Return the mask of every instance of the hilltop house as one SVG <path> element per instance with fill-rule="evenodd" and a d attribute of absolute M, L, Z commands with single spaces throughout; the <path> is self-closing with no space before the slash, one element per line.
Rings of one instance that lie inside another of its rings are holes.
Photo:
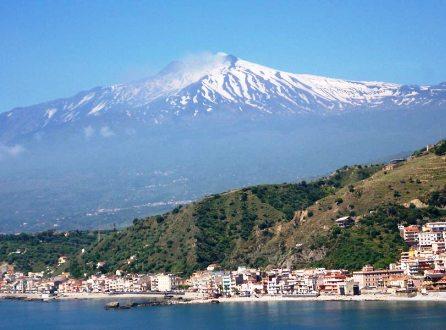
<path fill-rule="evenodd" d="M 339 218 L 335 220 L 336 224 L 341 228 L 346 228 L 354 224 L 354 218 L 350 216 L 345 216 L 340 218 Z"/>
<path fill-rule="evenodd" d="M 393 159 L 395 160 L 391 160 L 386 166 L 385 164 L 384 170 L 386 171 L 390 171 L 402 164 L 405 160 L 406 159 Z"/>

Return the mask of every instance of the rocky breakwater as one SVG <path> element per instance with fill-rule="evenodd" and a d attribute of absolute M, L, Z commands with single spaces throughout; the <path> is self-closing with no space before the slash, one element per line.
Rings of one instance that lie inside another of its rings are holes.
<path fill-rule="evenodd" d="M 117 301 L 112 301 L 105 304 L 105 309 L 109 310 L 112 309 L 129 309 L 139 307 L 149 307 L 168 306 L 178 304 L 187 303 L 189 300 L 184 299 L 180 298 L 159 299 L 155 299 L 139 301 L 123 301 L 125 302 Z"/>

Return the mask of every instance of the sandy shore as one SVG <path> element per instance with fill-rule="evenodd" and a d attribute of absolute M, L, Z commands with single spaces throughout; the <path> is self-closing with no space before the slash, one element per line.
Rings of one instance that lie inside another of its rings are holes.
<path fill-rule="evenodd" d="M 441 292 L 437 293 L 431 293 L 424 295 L 419 294 L 414 297 L 386 294 L 364 294 L 357 296 L 323 295 L 316 297 L 293 297 L 271 296 L 247 297 L 238 297 L 211 299 L 200 298 L 190 295 L 178 296 L 186 300 L 182 303 L 193 304 L 210 303 L 217 300 L 221 303 L 254 302 L 258 302 L 303 301 L 429 301 L 446 302 L 446 292 Z M 145 299 L 163 298 L 163 295 L 157 294 L 115 294 L 113 295 L 97 293 L 71 293 L 57 296 L 51 299 L 60 300 L 95 299 L 119 300 L 122 299 L 136 299 L 140 300 Z M 13 297 L 20 299 L 37 300 L 43 297 L 37 294 L 0 294 L 0 299 L 7 297 Z"/>
<path fill-rule="evenodd" d="M 292 297 L 270 296 L 248 297 L 242 297 L 222 298 L 216 299 L 221 303 L 244 302 L 264 302 L 287 301 L 359 301 L 442 301 L 446 302 L 446 292 L 444 293 L 434 293 L 427 295 L 418 295 L 413 297 L 385 294 L 365 294 L 357 296 L 324 295 L 316 297 Z M 208 303 L 213 299 L 197 299 L 190 302 L 191 303 Z"/>
<path fill-rule="evenodd" d="M 153 299 L 157 298 L 161 299 L 164 298 L 164 294 L 151 294 L 147 293 L 141 294 L 134 294 L 130 293 L 124 294 L 116 294 L 94 293 L 71 293 L 67 294 L 58 295 L 56 299 L 62 300 L 83 299 Z"/>
<path fill-rule="evenodd" d="M 126 299 L 153 299 L 157 298 L 161 299 L 164 298 L 164 294 L 152 294 L 148 293 L 140 294 L 134 294 L 130 293 L 126 294 L 117 294 L 95 293 L 66 293 L 49 298 L 56 300 L 72 300 L 95 299 L 107 299 L 111 300 Z M 36 299 L 41 299 L 43 295 L 39 294 L 28 294 L 16 293 L 12 294 L 4 293 L 0 293 L 0 299 L 9 298 L 14 297 L 18 299 L 27 299 L 31 300 Z M 183 297 L 183 295 L 178 295 L 177 297 Z"/>

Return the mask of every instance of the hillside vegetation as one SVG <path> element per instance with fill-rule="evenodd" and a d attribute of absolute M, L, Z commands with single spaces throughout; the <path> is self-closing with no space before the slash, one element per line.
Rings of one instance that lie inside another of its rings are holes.
<path fill-rule="evenodd" d="M 389 205 L 387 206 L 381 206 L 371 214 L 367 215 L 356 225 L 347 229 L 341 229 L 337 227 L 332 227 L 328 235 L 320 235 L 314 240 L 312 248 L 316 249 L 321 247 L 325 248 L 326 252 L 321 260 L 313 263 L 313 265 L 328 268 L 357 270 L 366 264 L 370 264 L 378 268 L 385 268 L 391 263 L 399 259 L 401 252 L 407 250 L 407 246 L 399 234 L 398 225 L 423 224 L 429 221 L 436 221 L 446 217 L 446 212 L 431 207 L 426 209 L 406 208 L 399 205 Z"/>
<path fill-rule="evenodd" d="M 10 252 L 16 248 L 36 244 L 34 240 L 22 240 L 18 235 L 14 247 L 0 253 L 1 259 L 16 263 L 19 267 L 29 269 L 51 264 L 58 253 L 71 254 L 74 258 L 69 270 L 80 277 L 82 273 L 112 272 L 118 269 L 130 272 L 171 272 L 182 275 L 187 275 L 212 263 L 218 263 L 228 269 L 243 265 L 263 268 L 283 266 L 307 267 L 318 266 L 356 270 L 369 263 L 381 268 L 397 260 L 401 251 L 407 248 L 400 236 L 397 226 L 446 219 L 446 160 L 443 141 L 430 150 L 420 150 L 408 159 L 393 166 L 376 165 L 344 167 L 326 177 L 310 182 L 254 186 L 209 196 L 200 201 L 175 208 L 172 212 L 133 221 L 133 225 L 120 231 L 110 232 L 99 240 L 92 239 L 85 253 L 75 252 L 89 240 L 79 243 L 70 242 L 69 248 L 55 247 L 52 254 L 33 253 L 32 262 L 12 258 Z M 346 230 L 336 227 L 335 220 L 344 215 L 355 216 L 356 224 Z M 104 261 L 106 265 L 98 269 L 98 263 Z M 7 236 L 8 240 L 14 241 L 14 236 Z M 4 247 L 4 238 L 0 238 Z"/>
<path fill-rule="evenodd" d="M 33 271 L 37 272 L 42 271 L 54 270 L 60 256 L 66 256 L 69 260 L 81 251 L 81 249 L 90 247 L 97 238 L 97 233 L 93 232 L 75 231 L 67 233 L 57 233 L 53 231 L 48 231 L 40 233 L 34 234 L 4 235 L 0 235 L 0 263 L 5 262 L 15 265 L 17 269 L 26 272 Z M 70 261 L 61 267 L 56 267 L 58 271 L 69 270 Z"/>
<path fill-rule="evenodd" d="M 323 198 L 310 207 L 308 211 L 313 213 L 312 221 L 303 221 L 297 235 L 305 243 L 314 235 L 328 233 L 335 219 L 345 215 L 355 215 L 360 217 L 382 205 L 394 204 L 398 205 L 409 204 L 417 199 L 426 200 L 431 193 L 444 189 L 446 182 L 446 159 L 433 153 L 429 153 L 418 157 L 415 157 L 390 170 L 384 168 L 368 178 L 346 187 L 341 188 L 334 194 Z"/>
<path fill-rule="evenodd" d="M 93 272 L 97 262 L 106 260 L 107 264 L 104 271 L 119 269 L 131 271 L 167 271 L 185 274 L 207 267 L 211 263 L 220 263 L 223 267 L 232 268 L 242 264 L 260 267 L 282 263 L 289 250 L 289 236 L 298 229 L 298 225 L 294 219 L 296 210 L 303 210 L 322 198 L 333 194 L 341 187 L 374 174 L 382 167 L 377 165 L 368 167 L 357 166 L 341 169 L 330 176 L 310 183 L 302 182 L 294 184 L 262 185 L 210 196 L 196 203 L 178 208 L 167 214 L 134 221 L 134 225 L 103 240 L 86 253 L 84 259 L 88 272 Z"/>

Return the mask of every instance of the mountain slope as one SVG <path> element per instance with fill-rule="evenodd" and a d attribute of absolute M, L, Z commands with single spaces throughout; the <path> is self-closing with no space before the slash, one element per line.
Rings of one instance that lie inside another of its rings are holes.
<path fill-rule="evenodd" d="M 33 271 L 38 272 L 44 271 L 49 273 L 56 268 L 59 272 L 67 269 L 72 257 L 79 253 L 82 248 L 87 248 L 92 245 L 97 238 L 97 232 L 90 232 L 74 231 L 67 234 L 50 231 L 35 234 L 5 235 L 0 235 L 0 263 L 5 262 L 9 264 L 14 264 L 17 270 L 25 272 Z M 58 265 L 58 260 L 60 256 L 66 256 L 69 260 L 68 264 L 64 264 Z"/>
<path fill-rule="evenodd" d="M 77 253 L 76 266 L 67 265 L 79 274 L 83 271 L 96 272 L 97 261 L 106 261 L 103 272 L 121 270 L 143 272 L 168 271 L 186 275 L 217 261 L 228 269 L 243 265 L 259 267 L 272 267 L 292 264 L 297 267 L 316 266 L 356 269 L 367 263 L 380 267 L 384 267 L 398 258 L 401 251 L 407 248 L 399 235 L 398 224 L 420 224 L 430 221 L 444 221 L 446 217 L 446 142 L 441 142 L 429 153 L 423 150 L 393 170 L 380 165 L 345 167 L 322 179 L 307 183 L 255 186 L 210 196 L 200 201 L 184 206 L 180 206 L 168 213 L 143 219 L 135 219 L 132 226 L 120 231 L 102 232 L 98 241 L 98 233 L 72 233 L 68 236 L 44 233 L 37 235 L 12 235 L 0 236 L 0 261 L 14 262 L 18 268 L 26 271 L 37 270 L 53 266 L 59 254 L 67 254 L 72 261 Z M 347 214 L 355 214 L 359 221 L 352 227 L 342 230 L 335 225 L 334 219 Z M 420 206 L 423 202 L 428 208 L 407 207 L 410 202 Z M 14 254 L 17 249 L 30 253 Z M 86 248 L 86 253 L 79 253 L 80 248 Z M 41 245 L 38 240 L 48 242 Z"/>
<path fill-rule="evenodd" d="M 441 190 L 446 185 L 446 163 L 443 156 L 439 156 L 432 153 L 420 157 L 416 157 L 406 162 L 402 165 L 392 170 L 383 170 L 375 174 L 369 179 L 359 182 L 352 186 L 345 187 L 341 189 L 333 195 L 322 199 L 315 205 L 309 208 L 317 221 L 310 221 L 302 224 L 305 234 L 300 238 L 304 241 L 312 235 L 320 233 L 321 226 L 330 226 L 336 218 L 353 212 L 358 215 L 366 214 L 370 210 L 381 205 L 392 204 L 402 205 L 410 202 L 414 199 L 425 199 L 428 192 Z"/>
<path fill-rule="evenodd" d="M 358 167 L 343 169 L 324 179 L 313 182 L 290 185 L 257 186 L 213 196 L 163 215 L 135 221 L 133 226 L 104 239 L 89 250 L 84 257 L 85 262 L 92 265 L 98 261 L 107 260 L 107 270 L 122 269 L 132 271 L 169 271 L 183 273 L 205 268 L 208 264 L 217 262 L 228 268 L 243 264 L 258 267 L 275 266 L 291 263 L 297 266 L 320 265 L 343 267 L 354 269 L 367 262 L 382 266 L 387 262 L 393 261 L 404 246 L 398 235 L 397 223 L 412 223 L 418 219 L 443 219 L 446 213 L 433 208 L 422 210 L 401 207 L 401 204 L 419 198 L 428 200 L 430 193 L 444 189 L 446 182 L 446 163 L 443 157 L 431 153 L 407 161 L 391 173 L 378 167 Z M 337 216 L 349 214 L 353 209 L 362 219 L 356 227 L 339 232 L 334 222 Z M 394 194 L 394 187 L 403 185 L 402 195 Z M 376 210 L 370 215 L 369 210 Z"/>
<path fill-rule="evenodd" d="M 133 218 L 159 213 L 210 194 L 234 188 L 272 182 L 292 182 L 325 174 L 346 164 L 369 163 L 385 160 L 444 137 L 446 132 L 445 83 L 434 86 L 407 86 L 388 83 L 351 81 L 284 72 L 249 62 L 230 55 L 218 54 L 196 61 L 174 62 L 155 76 L 135 82 L 95 88 L 70 97 L 0 113 L 0 232 L 40 231 L 57 228 L 65 230 L 107 228 L 128 225 Z"/>
<path fill-rule="evenodd" d="M 104 239 L 86 253 L 83 257 L 87 265 L 106 260 L 108 265 L 106 270 L 121 268 L 133 271 L 170 271 L 184 273 L 189 273 L 196 269 L 202 269 L 211 263 L 217 262 L 228 268 L 235 267 L 240 264 L 247 264 L 262 267 L 283 262 L 284 254 L 288 252 L 289 234 L 296 230 L 296 222 L 292 220 L 295 211 L 306 208 L 317 200 L 334 192 L 345 182 L 354 181 L 359 177 L 366 177 L 378 170 L 379 165 L 365 168 L 348 168 L 341 170 L 337 176 L 332 176 L 312 183 L 308 183 L 257 186 L 211 196 L 163 215 L 134 221 L 134 225 Z"/>
<path fill-rule="evenodd" d="M 78 94 L 72 97 L 56 100 L 29 107 L 19 108 L 0 114 L 0 141 L 10 142 L 23 136 L 43 133 L 51 128 L 78 125 L 106 124 L 116 126 L 123 121 L 137 122 L 146 125 L 158 125 L 164 122 L 169 122 L 178 117 L 194 118 L 214 114 L 232 116 L 236 113 L 246 113 L 250 115 L 286 115 L 307 113 L 316 114 L 336 113 L 361 109 L 405 109 L 439 107 L 446 105 L 446 83 L 430 86 L 410 86 L 379 82 L 366 82 L 335 79 L 304 74 L 294 74 L 277 70 L 239 59 L 234 56 L 219 53 L 205 59 L 191 63 L 174 62 L 153 77 L 132 83 L 114 85 L 107 87 L 98 87 Z"/>

